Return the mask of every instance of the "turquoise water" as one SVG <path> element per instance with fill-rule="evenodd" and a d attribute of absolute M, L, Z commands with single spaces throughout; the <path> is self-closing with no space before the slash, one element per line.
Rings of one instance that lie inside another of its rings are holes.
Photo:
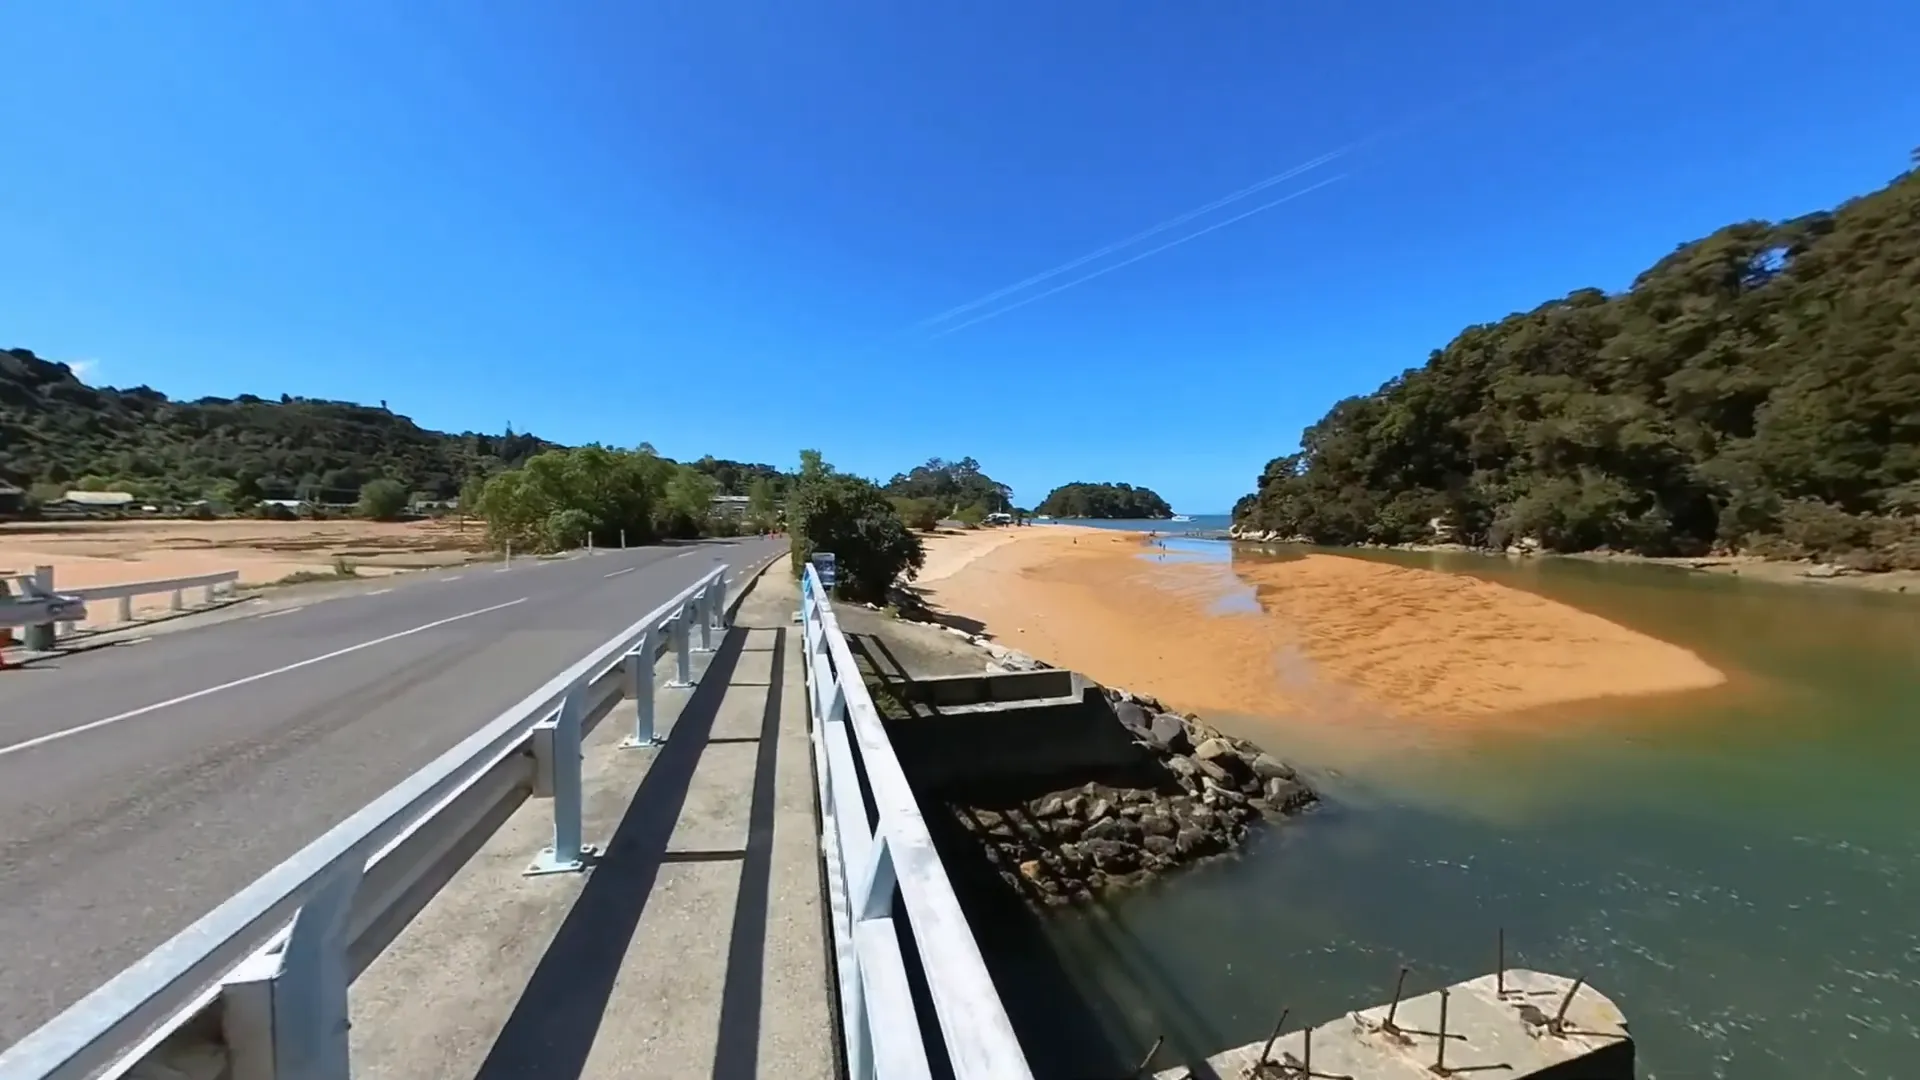
<path fill-rule="evenodd" d="M 1203 1054 L 1264 1037 L 1282 1007 L 1291 1009 L 1290 1028 L 1386 999 L 1399 964 L 1412 964 L 1420 990 L 1492 970 L 1497 930 L 1505 929 L 1509 962 L 1584 977 L 1627 1010 L 1647 1078 L 1899 1077 L 1920 1072 L 1920 802 L 1920 605 L 1913 598 L 1698 575 L 1656 567 L 1375 552 L 1357 557 L 1473 574 L 1558 599 L 1693 649 L 1731 675 L 1724 689 L 1677 698 L 1606 702 L 1562 710 L 1519 732 L 1461 734 L 1390 717 L 1336 731 L 1305 716 L 1211 717 L 1298 762 L 1328 797 L 1324 810 L 1267 833 L 1244 854 L 1091 911 L 1048 920 L 1048 944 L 1091 1007 L 1113 1058 L 1134 1058 L 1161 1033 L 1175 1050 Z M 1218 562 L 1228 578 L 1237 560 L 1297 556 L 1177 540 L 1147 558 Z"/>

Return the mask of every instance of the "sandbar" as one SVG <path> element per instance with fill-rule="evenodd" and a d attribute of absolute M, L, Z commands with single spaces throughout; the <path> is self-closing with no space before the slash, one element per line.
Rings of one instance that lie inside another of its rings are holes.
<path fill-rule="evenodd" d="M 1355 713 L 1446 723 L 1528 714 L 1547 706 L 1612 697 L 1670 694 L 1719 686 L 1727 677 L 1693 652 L 1560 602 L 1479 578 L 1331 554 L 1312 554 L 1286 561 L 1187 562 L 1154 553 L 1140 534 L 1085 528 L 1050 526 L 995 530 L 997 543 L 961 536 L 928 538 L 929 562 L 942 572 L 924 579 L 924 595 L 943 612 L 980 623 L 1001 643 L 1108 683 L 1150 693 L 1184 710 L 1256 716 L 1333 718 Z"/>

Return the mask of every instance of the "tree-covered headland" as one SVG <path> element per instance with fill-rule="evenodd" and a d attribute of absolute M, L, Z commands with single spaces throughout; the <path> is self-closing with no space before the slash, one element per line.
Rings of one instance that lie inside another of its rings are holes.
<path fill-rule="evenodd" d="M 1604 549 L 1660 556 L 1719 552 L 1829 559 L 1864 570 L 1920 567 L 1920 169 L 1839 207 L 1778 223 L 1751 221 L 1730 225 L 1659 260 L 1619 294 L 1587 288 L 1497 322 L 1469 327 L 1426 361 L 1366 395 L 1342 400 L 1302 435 L 1300 451 L 1272 460 L 1233 512 L 1238 527 L 1326 544 L 1459 542 L 1496 549 L 1519 543 L 1562 553 Z"/>

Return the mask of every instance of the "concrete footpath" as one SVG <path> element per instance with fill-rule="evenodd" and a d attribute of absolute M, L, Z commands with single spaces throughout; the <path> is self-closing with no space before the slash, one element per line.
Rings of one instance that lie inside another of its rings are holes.
<path fill-rule="evenodd" d="M 657 749 L 618 749 L 635 716 L 625 702 L 592 733 L 585 746 L 585 836 L 606 852 L 587 874 L 522 877 L 522 869 L 550 836 L 550 805 L 536 800 L 519 810 L 353 986 L 353 1052 L 356 1077 L 574 1080 L 578 1078 L 821 1078 L 835 1075 L 829 980 L 799 627 L 792 622 L 798 592 L 782 560 L 756 583 L 715 655 L 698 656 L 693 690 L 658 690 L 657 722 L 667 741 Z M 663 659 L 655 683 L 663 686 L 671 663 Z"/>

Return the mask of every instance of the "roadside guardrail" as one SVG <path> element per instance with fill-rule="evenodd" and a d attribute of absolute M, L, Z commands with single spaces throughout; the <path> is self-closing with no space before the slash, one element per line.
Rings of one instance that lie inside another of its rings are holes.
<path fill-rule="evenodd" d="M 931 1077 L 926 1038 L 938 1038 L 957 1080 L 1031 1080 L 1031 1070 L 956 896 L 815 567 L 807 565 L 802 583 L 802 612 L 814 758 L 822 822 L 822 855 L 826 866 L 842 1028 L 849 1075 L 857 1080 L 904 1080 Z M 934 1031 L 923 1031 L 912 996 L 904 950 L 915 951 L 935 1014 Z M 904 934 L 893 918 L 896 895 L 904 905 L 910 933 Z M 862 781 L 875 809 L 870 815 Z"/>
<path fill-rule="evenodd" d="M 549 798 L 553 813 L 553 841 L 525 871 L 530 875 L 581 870 L 593 853 L 581 840 L 582 739 L 624 698 L 637 700 L 637 728 L 622 746 L 654 745 L 653 666 L 664 648 L 677 655 L 669 685 L 692 685 L 691 653 L 713 650 L 727 620 L 726 567 L 719 567 L 635 623 L 416 773 L 333 828 L 1 1055 L 3 1080 L 82 1080 L 95 1077 L 156 1076 L 348 1080 L 348 987 L 503 823 L 531 797 Z"/>
<path fill-rule="evenodd" d="M 0 605 L 0 626 L 50 626 L 63 623 L 70 634 L 73 624 L 87 618 L 86 604 L 96 601 L 119 600 L 118 621 L 125 623 L 133 620 L 133 599 L 139 596 L 172 593 L 170 611 L 185 611 L 187 590 L 203 589 L 203 602 L 211 607 L 224 594 L 230 595 L 237 585 L 239 571 L 227 571 L 182 577 L 62 590 L 56 587 L 53 566 L 38 566 L 33 574 L 13 575 L 11 579 L 20 583 L 20 601 Z"/>

